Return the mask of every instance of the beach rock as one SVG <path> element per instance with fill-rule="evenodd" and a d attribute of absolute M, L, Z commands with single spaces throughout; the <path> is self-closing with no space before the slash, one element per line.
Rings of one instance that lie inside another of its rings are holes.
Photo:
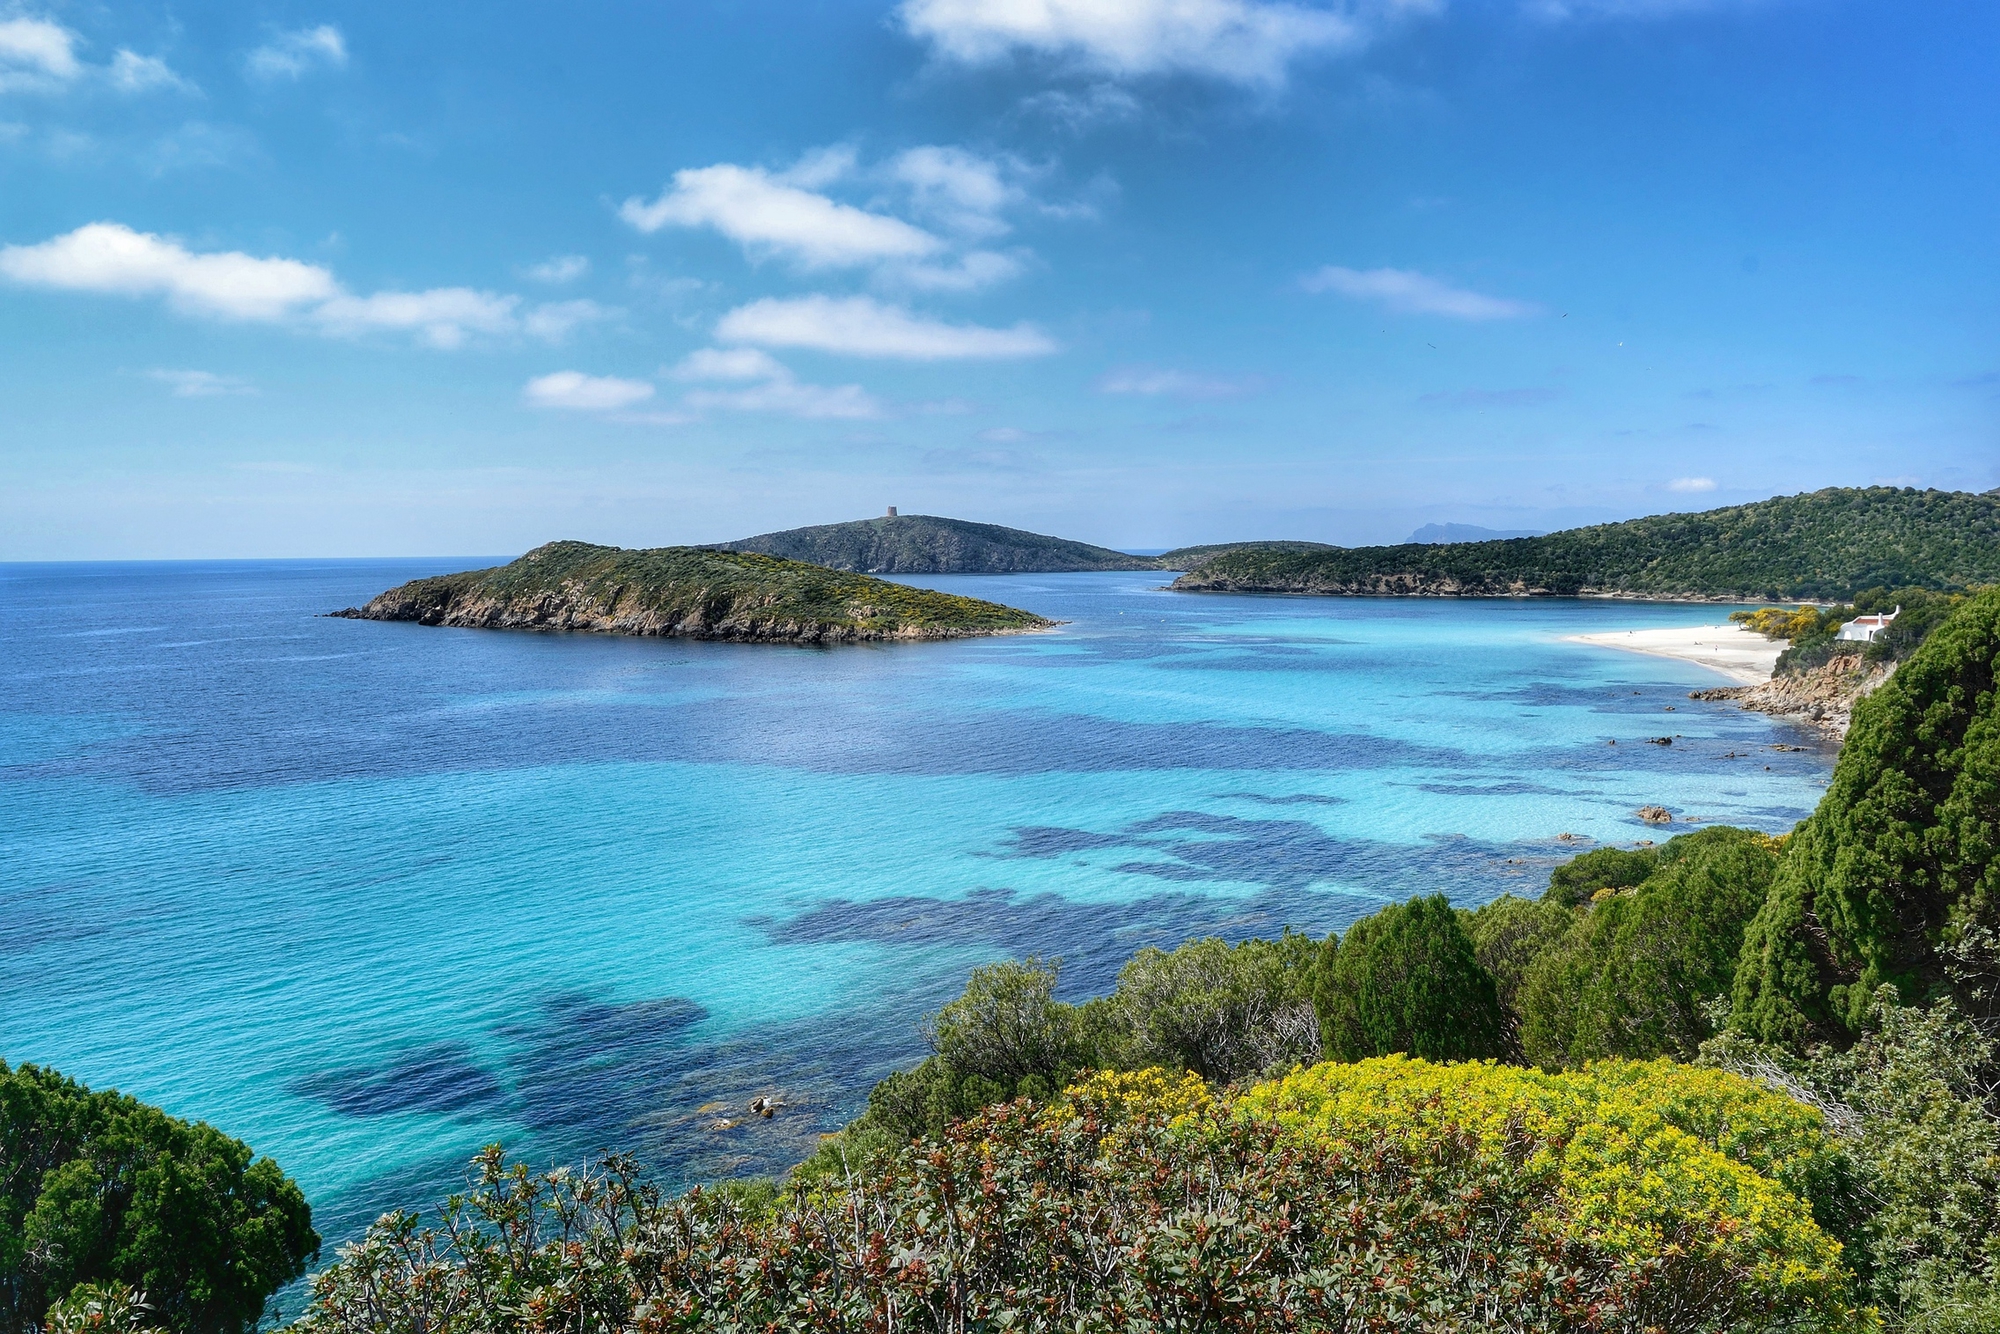
<path fill-rule="evenodd" d="M 1673 819 L 1671 812 L 1662 806 L 1656 805 L 1647 805 L 1641 807 L 1635 812 L 1639 818 L 1649 823 L 1660 824 L 1671 823 Z"/>
<path fill-rule="evenodd" d="M 1689 699 L 1708 702 L 1735 701 L 1743 709 L 1803 722 L 1834 739 L 1845 737 L 1854 704 L 1885 681 L 1894 670 L 1892 664 L 1870 664 L 1859 653 L 1833 658 L 1817 667 L 1774 675 L 1768 682 L 1754 686 L 1710 689 L 1689 693 Z"/>

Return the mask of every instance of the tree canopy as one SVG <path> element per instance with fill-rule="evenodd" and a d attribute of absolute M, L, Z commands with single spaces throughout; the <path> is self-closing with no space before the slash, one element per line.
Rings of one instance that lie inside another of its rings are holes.
<path fill-rule="evenodd" d="M 235 1334 L 254 1329 L 272 1292 L 301 1275 L 320 1245 L 305 1196 L 275 1163 L 204 1123 L 182 1121 L 114 1091 L 93 1091 L 48 1069 L 0 1064 L 0 1331 L 38 1331 L 49 1308 L 77 1291 L 123 1285 L 145 1295 L 151 1321 L 183 1334 Z"/>

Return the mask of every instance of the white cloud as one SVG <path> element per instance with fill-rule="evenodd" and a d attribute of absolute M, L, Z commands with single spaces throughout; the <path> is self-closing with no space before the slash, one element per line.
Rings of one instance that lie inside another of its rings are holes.
<path fill-rule="evenodd" d="M 755 255 L 778 254 L 808 269 L 851 266 L 927 257 L 945 248 L 941 239 L 904 221 L 843 204 L 759 169 L 722 164 L 676 172 L 671 187 L 651 203 L 629 198 L 620 209 L 620 217 L 639 231 L 653 233 L 666 226 L 711 227 Z"/>
<path fill-rule="evenodd" d="M 156 369 L 148 372 L 149 377 L 170 387 L 174 396 L 186 398 L 249 395 L 256 393 L 256 389 L 243 379 L 200 370 Z"/>
<path fill-rule="evenodd" d="M 125 48 L 116 52 L 107 72 L 111 84 L 121 92 L 137 93 L 161 89 L 169 89 L 185 93 L 197 93 L 195 86 L 172 70 L 161 58 L 140 55 Z"/>
<path fill-rule="evenodd" d="M 519 296 L 457 287 L 358 296 L 346 291 L 326 268 L 282 257 L 259 258 L 240 252 L 195 253 L 174 239 L 135 231 L 118 223 L 98 222 L 36 245 L 0 247 L 0 276 L 22 286 L 133 297 L 160 296 L 183 313 L 250 322 L 299 322 L 333 335 L 355 335 L 375 331 L 408 331 L 439 348 L 457 348 L 471 335 L 525 334 L 554 341 L 581 323 L 617 314 L 590 301 L 545 304 L 519 316 Z"/>
<path fill-rule="evenodd" d="M 1232 397 L 1254 392 L 1264 387 L 1265 382 L 1260 376 L 1231 379 L 1175 370 L 1144 367 L 1128 367 L 1110 371 L 1096 383 L 1100 392 L 1113 394 L 1208 399 Z"/>
<path fill-rule="evenodd" d="M 786 368 L 761 349 L 744 347 L 728 349 L 704 348 L 691 353 L 667 373 L 674 379 L 684 381 L 740 381 L 779 378 L 788 374 Z"/>
<path fill-rule="evenodd" d="M 84 71 L 75 54 L 76 34 L 58 24 L 47 20 L 22 17 L 0 21 L 0 91 L 36 91 L 56 88 L 77 78 Z"/>
<path fill-rule="evenodd" d="M 568 301 L 543 303 L 530 310 L 522 319 L 522 330 L 530 336 L 558 343 L 577 327 L 615 318 L 623 312 L 588 299 L 577 299 Z"/>
<path fill-rule="evenodd" d="M 1523 317 L 1539 313 L 1540 308 L 1534 304 L 1476 293 L 1414 271 L 1384 268 L 1363 271 L 1328 265 L 1303 280 L 1304 289 L 1314 292 L 1331 291 L 1354 299 L 1374 301 L 1398 313 L 1439 315 L 1463 320 L 1480 321 Z"/>
<path fill-rule="evenodd" d="M 22 285 L 130 296 L 160 295 L 187 312 L 251 321 L 276 321 L 337 296 L 340 290 L 328 270 L 296 260 L 254 257 L 240 252 L 194 254 L 173 240 L 100 221 L 34 246 L 10 246 L 0 249 L 0 275 Z"/>
<path fill-rule="evenodd" d="M 931 145 L 909 149 L 890 162 L 889 175 L 910 190 L 916 211 L 951 230 L 982 237 L 1002 235 L 1009 229 L 999 214 L 1024 196 L 1021 189 L 1008 181 L 1002 164 L 957 147 Z"/>
<path fill-rule="evenodd" d="M 347 46 L 339 29 L 328 23 L 283 34 L 250 52 L 246 60 L 246 68 L 252 76 L 265 80 L 298 79 L 316 67 L 343 68 L 348 62 Z"/>
<path fill-rule="evenodd" d="M 605 376 L 592 376 L 576 371 L 560 371 L 532 379 L 524 386 L 523 395 L 527 402 L 536 407 L 599 412 L 618 411 L 650 399 L 655 393 L 654 386 L 644 381 Z"/>
<path fill-rule="evenodd" d="M 898 265 L 885 268 L 879 275 L 884 284 L 925 291 L 962 292 L 975 291 L 1010 279 L 1022 271 L 1023 263 L 1013 256 L 991 251 L 973 251 L 950 263 Z"/>
<path fill-rule="evenodd" d="M 1684 493 L 1703 493 L 1717 490 L 1717 482 L 1709 477 L 1695 476 L 1674 479 L 1667 484 L 1669 490 Z"/>
<path fill-rule="evenodd" d="M 514 313 L 519 297 L 456 287 L 415 292 L 383 292 L 363 297 L 342 294 L 321 305 L 313 318 L 330 333 L 355 334 L 381 330 L 418 332 L 431 346 L 447 350 L 461 346 L 469 333 L 501 334 L 511 332 L 517 327 Z"/>
<path fill-rule="evenodd" d="M 1043 355 L 1056 351 L 1056 344 L 1033 325 L 1022 323 L 1006 329 L 945 323 L 916 316 L 901 307 L 879 303 L 867 297 L 834 298 L 817 295 L 793 299 L 766 298 L 730 311 L 717 325 L 717 337 L 726 342 L 778 347 L 797 347 L 861 357 L 925 360 L 1008 358 Z"/>
<path fill-rule="evenodd" d="M 579 255 L 560 255 L 527 269 L 527 276 L 538 281 L 554 284 L 561 284 L 573 281 L 588 274 L 591 268 L 589 258 Z"/>
<path fill-rule="evenodd" d="M 1183 73 L 1206 76 L 1255 87 L 1281 84 L 1292 62 L 1309 54 L 1351 51 L 1364 45 L 1384 21 L 1406 11 L 1425 12 L 1435 7 L 1433 0 L 1381 0 L 1377 3 L 1349 3 L 1333 8 L 1259 0 L 904 0 L 896 12 L 906 30 L 946 58 L 969 64 L 989 63 L 1019 53 L 1042 55 L 1117 77 Z"/>
<path fill-rule="evenodd" d="M 690 408 L 779 413 L 805 419 L 872 419 L 882 415 L 880 405 L 860 385 L 822 386 L 799 383 L 788 378 L 775 380 L 738 390 L 696 390 L 687 394 L 684 401 Z"/>
<path fill-rule="evenodd" d="M 779 413 L 807 419 L 862 419 L 882 416 L 880 404 L 859 385 L 821 386 L 797 382 L 790 370 L 764 352 L 756 348 L 698 349 L 667 373 L 674 379 L 685 381 L 731 382 L 747 385 L 736 389 L 696 389 L 685 395 L 684 404 L 694 410 L 718 409 Z"/>

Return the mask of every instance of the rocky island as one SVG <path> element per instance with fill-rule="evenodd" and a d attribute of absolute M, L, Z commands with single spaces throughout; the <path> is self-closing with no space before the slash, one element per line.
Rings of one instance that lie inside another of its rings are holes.
<path fill-rule="evenodd" d="M 625 549 L 574 541 L 548 543 L 503 566 L 416 580 L 380 594 L 363 606 L 330 613 L 339 617 L 461 627 L 594 632 L 643 636 L 807 644 L 956 638 L 1046 629 L 1055 623 L 1027 611 L 767 555 L 687 547 Z"/>
<path fill-rule="evenodd" d="M 964 574 L 1068 572 L 1167 568 L 1154 559 L 1079 542 L 1001 526 L 926 515 L 898 515 L 892 511 L 883 517 L 774 532 L 707 546 L 707 550 L 759 553 L 841 570 L 878 574 Z"/>
<path fill-rule="evenodd" d="M 1834 488 L 1698 513 L 1660 515 L 1530 537 L 1475 542 L 1302 550 L 1295 544 L 1248 545 L 1211 556 L 1173 582 L 1179 590 L 1299 593 L 1342 596 L 1606 596 L 1677 600 L 1835 600 L 1875 587 L 1961 588 L 2000 581 L 2000 496 L 1908 488 Z"/>

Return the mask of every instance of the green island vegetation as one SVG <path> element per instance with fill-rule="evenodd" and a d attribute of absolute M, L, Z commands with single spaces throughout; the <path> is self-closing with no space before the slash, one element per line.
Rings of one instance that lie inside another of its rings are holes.
<path fill-rule="evenodd" d="M 586 631 L 651 636 L 822 644 L 869 640 L 948 638 L 1046 628 L 1054 623 L 1026 611 L 773 556 L 684 547 L 632 550 L 564 540 L 538 547 L 508 565 L 412 581 L 334 616 L 464 627 Z"/>
<path fill-rule="evenodd" d="M 1827 793 L 1813 815 L 1784 837 L 1714 826 L 1654 845 L 1595 848 L 1554 869 L 1545 892 L 1460 910 L 1434 894 L 1387 906 L 1334 937 L 1195 941 L 1133 955 L 1108 996 L 1061 1000 L 1059 961 L 1035 958 L 985 965 L 927 1023 L 928 1059 L 877 1084 L 865 1111 L 782 1181 L 731 1182 L 668 1196 L 621 1156 L 587 1169 L 534 1173 L 491 1146 L 437 1217 L 391 1213 L 313 1277 L 305 1331 L 1065 1330 L 1907 1331 L 1922 1334 L 2000 1331 L 2000 589 L 1961 600 L 1883 684 L 1859 703 Z M 129 1291 L 60 1283 L 138 1283 L 140 1272 L 73 1268 L 14 1309 L 20 1329 L 51 1299 L 50 1328 L 200 1328 L 179 1308 L 140 1306 Z"/>
<path fill-rule="evenodd" d="M 1176 589 L 1361 595 L 1517 596 L 1530 595 L 1603 595 L 1703 599 L 1823 600 L 1850 598 L 1865 589 L 1914 586 L 1947 591 L 2000 581 L 2000 496 L 1891 487 L 1834 488 L 1698 513 L 1661 515 L 1522 538 L 1462 543 L 1301 551 L 1277 544 L 1245 546 L 1208 558 L 1173 583 Z"/>
<path fill-rule="evenodd" d="M 711 550 L 758 553 L 844 570 L 878 574 L 963 574 L 1160 569 L 1156 560 L 1079 542 L 996 525 L 924 515 L 890 515 L 870 519 L 785 530 L 707 546 Z"/>

